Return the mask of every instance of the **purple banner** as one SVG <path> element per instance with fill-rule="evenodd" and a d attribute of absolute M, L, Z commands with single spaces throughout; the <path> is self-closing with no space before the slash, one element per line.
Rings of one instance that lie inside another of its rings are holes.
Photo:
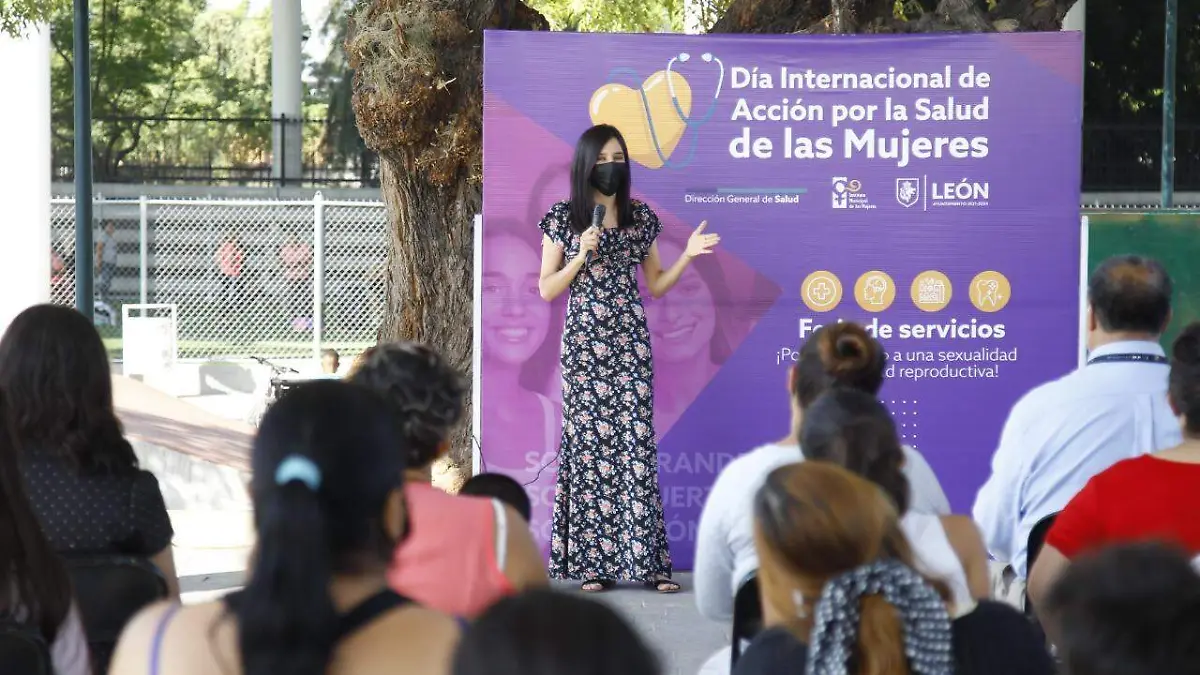
<path fill-rule="evenodd" d="M 957 512 L 968 512 L 1010 406 L 1030 387 L 1068 372 L 1077 363 L 1080 256 L 1079 194 L 1082 48 L 1079 33 L 902 36 L 762 37 L 490 32 L 485 37 L 484 193 L 480 452 L 485 470 L 506 472 L 527 485 L 534 504 L 534 530 L 544 547 L 549 533 L 561 420 L 559 355 L 566 296 L 549 305 L 539 298 L 540 220 L 551 204 L 569 196 L 569 164 L 576 138 L 594 123 L 610 123 L 621 129 L 629 145 L 634 193 L 655 210 L 665 227 L 658 243 L 665 266 L 675 262 L 689 233 L 704 219 L 722 238 L 719 253 L 697 259 L 674 290 L 658 301 L 643 292 L 652 339 L 660 479 L 675 567 L 691 568 L 698 515 L 716 473 L 735 456 L 787 435 L 790 415 L 785 373 L 803 339 L 818 325 L 850 319 L 873 327 L 891 355 L 884 394 L 905 440 L 929 458 Z"/>

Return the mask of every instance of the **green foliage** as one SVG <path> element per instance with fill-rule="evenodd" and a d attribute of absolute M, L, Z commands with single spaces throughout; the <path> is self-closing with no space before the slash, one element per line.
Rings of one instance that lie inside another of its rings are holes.
<path fill-rule="evenodd" d="M 123 168 L 133 165 L 214 166 L 244 166 L 268 162 L 271 148 L 271 24 L 269 7 L 252 14 L 248 0 L 228 10 L 207 10 L 205 0 L 93 0 L 90 32 L 95 180 L 103 182 L 120 176 Z M 54 151 L 57 165 L 71 165 L 73 142 L 73 61 L 71 8 L 68 3 L 52 17 L 54 53 L 52 68 Z M 325 116 L 325 95 L 316 95 L 306 102 L 305 116 Z M 305 129 L 306 155 L 317 154 L 321 136 L 319 128 Z"/>
<path fill-rule="evenodd" d="M 372 164 L 372 154 L 368 151 L 358 132 L 353 106 L 353 73 L 344 46 L 348 35 L 350 19 L 361 0 L 334 0 L 321 32 L 330 45 L 330 52 L 324 61 L 314 65 L 315 91 L 319 93 L 326 105 L 325 123 L 319 139 L 319 151 L 323 160 L 331 165 L 354 167 L 365 181 L 373 178 L 367 174 Z"/>
<path fill-rule="evenodd" d="M 684 28 L 684 0 L 526 0 L 526 4 L 544 15 L 555 30 L 573 30 L 595 32 L 682 32 Z"/>
<path fill-rule="evenodd" d="M 0 0 L 0 32 L 15 37 L 20 37 L 31 24 L 46 23 L 56 14 L 63 11 L 70 12 L 71 2 L 67 0 Z"/>
<path fill-rule="evenodd" d="M 171 112 L 181 91 L 188 88 L 182 77 L 186 64 L 200 53 L 200 43 L 190 34 L 196 19 L 204 8 L 205 0 L 157 0 L 152 3 L 135 0 L 101 0 L 91 5 L 90 44 L 93 118 L 98 120 L 93 125 L 95 168 L 97 181 L 109 177 L 141 141 L 146 124 L 138 116 L 162 116 Z M 52 63 L 52 112 L 57 142 L 69 144 L 73 127 L 73 74 L 72 13 L 69 6 L 52 17 L 52 40 L 55 54 Z"/>

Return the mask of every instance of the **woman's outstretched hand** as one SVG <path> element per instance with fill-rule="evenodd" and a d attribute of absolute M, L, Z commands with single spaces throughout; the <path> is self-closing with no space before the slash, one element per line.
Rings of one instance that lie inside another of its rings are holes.
<path fill-rule="evenodd" d="M 690 236 L 687 245 L 685 255 L 689 258 L 694 258 L 700 255 L 711 254 L 720 241 L 720 235 L 711 233 L 704 233 L 707 226 L 707 221 L 703 221 Z"/>

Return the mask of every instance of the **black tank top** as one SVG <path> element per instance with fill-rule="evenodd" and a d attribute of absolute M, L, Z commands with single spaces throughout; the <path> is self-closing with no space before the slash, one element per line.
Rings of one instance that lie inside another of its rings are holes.
<path fill-rule="evenodd" d="M 335 643 L 343 640 L 388 612 L 414 603 L 409 599 L 389 589 L 385 589 L 369 597 L 341 616 L 335 637 Z M 162 644 L 166 629 L 181 605 L 172 605 L 160 619 L 152 639 L 150 659 L 150 675 L 159 675 Z M 234 592 L 225 597 L 225 604 L 234 615 L 242 596 L 242 592 Z"/>

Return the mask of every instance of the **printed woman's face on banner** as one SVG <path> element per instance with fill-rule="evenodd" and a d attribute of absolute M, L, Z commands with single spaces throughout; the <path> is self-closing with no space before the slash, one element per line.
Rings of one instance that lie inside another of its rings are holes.
<path fill-rule="evenodd" d="M 514 366 L 522 365 L 536 353 L 547 336 L 552 307 L 540 297 L 538 286 L 540 260 L 536 253 L 528 244 L 514 236 L 505 234 L 489 237 L 484 250 L 483 298 L 482 333 L 484 359 L 497 361 Z"/>
<path fill-rule="evenodd" d="M 679 363 L 711 358 L 711 343 L 717 328 L 717 313 L 712 290 L 696 268 L 696 261 L 685 270 L 676 286 L 665 297 L 649 300 L 646 305 L 647 321 L 651 334 L 655 360 L 664 362 Z M 658 242 L 659 253 L 664 267 L 672 266 L 684 250 L 673 242 L 660 238 Z"/>

